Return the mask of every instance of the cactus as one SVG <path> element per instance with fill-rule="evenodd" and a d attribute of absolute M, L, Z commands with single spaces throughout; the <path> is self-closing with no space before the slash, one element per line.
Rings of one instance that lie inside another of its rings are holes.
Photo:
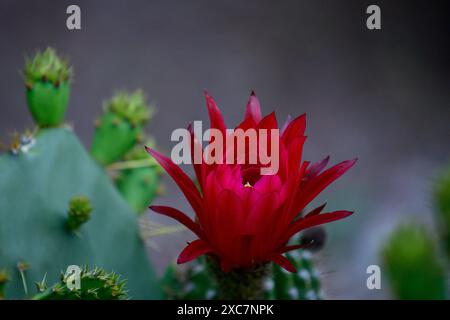
<path fill-rule="evenodd" d="M 92 208 L 90 200 L 86 197 L 82 196 L 78 196 L 72 198 L 69 203 L 68 218 L 66 224 L 69 230 L 75 231 L 79 229 L 81 225 L 87 222 L 90 218 L 91 212 L 92 212 Z"/>
<path fill-rule="evenodd" d="M 122 169 L 116 181 L 116 185 L 118 189 L 134 211 L 138 214 L 143 213 L 158 193 L 160 193 L 160 178 L 162 174 L 162 169 L 153 158 L 149 158 L 145 150 L 144 145 L 153 145 L 152 140 L 142 145 L 138 143 L 131 151 L 126 154 L 124 158 L 125 162 L 116 164 L 115 168 L 121 167 Z"/>
<path fill-rule="evenodd" d="M 62 103 L 62 95 L 68 97 L 68 86 L 72 71 L 62 59 L 58 58 L 52 48 L 26 61 L 25 74 L 28 90 L 29 108 L 39 128 L 35 130 L 15 135 L 8 152 L 0 154 L 0 270 L 9 270 L 0 274 L 0 296 L 15 299 L 29 297 L 30 284 L 47 274 L 49 283 L 56 282 L 58 273 L 71 265 L 96 265 L 107 270 L 114 270 L 126 278 L 131 298 L 160 298 L 161 294 L 153 269 L 148 260 L 140 232 L 136 215 L 118 191 L 107 171 L 100 167 L 82 145 L 69 127 L 62 124 L 66 103 Z M 108 108 L 108 113 L 126 121 L 126 125 L 137 132 L 141 130 L 142 121 L 148 118 L 148 109 L 144 108 L 142 92 L 130 96 L 121 95 L 112 100 Z M 53 91 L 50 95 L 46 90 L 50 84 Z M 105 275 L 96 269 L 93 274 Z M 90 276 L 92 272 L 85 270 L 85 275 Z M 125 106 L 124 101 L 132 102 Z M 112 280 L 118 280 L 110 274 Z M 52 294 L 49 298 L 58 298 Z M 98 292 L 92 288 L 91 293 Z M 53 288 L 61 288 L 60 284 Z"/>
<path fill-rule="evenodd" d="M 311 255 L 309 251 L 304 251 L 300 253 L 296 252 L 295 253 L 287 254 L 287 258 L 297 267 L 297 273 L 289 273 L 277 265 L 273 265 L 273 279 L 266 279 L 266 296 L 268 299 L 285 300 L 312 300 L 323 299 L 323 295 L 321 292 L 320 280 L 319 280 L 317 272 L 313 266 L 311 259 Z"/>
<path fill-rule="evenodd" d="M 125 289 L 126 281 L 119 278 L 121 277 L 113 272 L 109 273 L 101 269 L 97 268 L 90 270 L 86 267 L 81 270 L 80 277 L 80 285 L 79 289 L 75 288 L 69 288 L 67 283 L 71 281 L 71 276 L 61 272 L 60 281 L 48 288 L 45 286 L 45 279 L 41 282 L 36 284 L 39 293 L 32 298 L 34 300 L 122 300 L 127 299 L 127 294 Z"/>
<path fill-rule="evenodd" d="M 91 148 L 92 155 L 101 165 L 107 165 L 119 160 L 137 143 L 143 139 L 143 125 L 151 117 L 151 112 L 146 104 L 144 95 L 140 89 L 130 94 L 124 92 L 120 92 L 113 96 L 114 97 L 105 103 L 103 115 L 96 121 L 96 128 Z"/>
<path fill-rule="evenodd" d="M 276 265 L 271 266 L 273 271 L 268 273 L 264 280 L 263 293 L 264 298 L 269 299 L 292 300 L 314 300 L 323 298 L 317 273 L 314 269 L 309 251 L 305 251 L 295 255 L 287 255 L 297 268 L 297 273 L 288 273 L 283 269 Z M 161 281 L 161 285 L 166 298 L 171 299 L 219 299 L 220 290 L 215 278 L 210 270 L 210 265 L 204 257 L 191 262 L 191 265 L 183 272 L 177 271 L 175 264 L 169 264 Z"/>
<path fill-rule="evenodd" d="M 439 228 L 440 237 L 444 248 L 447 254 L 448 259 L 450 259 L 450 168 L 448 168 L 441 176 L 437 181 L 434 196 L 435 206 Z"/>
<path fill-rule="evenodd" d="M 62 123 L 67 107 L 70 91 L 70 83 L 72 71 L 68 64 L 67 60 L 61 59 L 51 47 L 42 52 L 39 52 L 31 59 L 27 57 L 24 72 L 26 88 L 26 93 L 29 109 L 36 123 L 41 127 L 56 126 Z"/>
<path fill-rule="evenodd" d="M 127 278 L 131 296 L 141 298 L 159 298 L 159 290 L 156 286 L 152 269 L 148 262 L 144 248 L 138 232 L 138 227 L 135 215 L 118 192 L 107 175 L 91 158 L 71 131 L 66 128 L 55 128 L 39 131 L 35 138 L 35 144 L 25 152 L 21 151 L 16 155 L 6 153 L 0 157 L 0 235 L 2 246 L 0 253 L 0 268 L 14 269 L 17 262 L 23 259 L 31 266 L 26 273 L 27 281 L 39 279 L 46 273 L 54 274 L 72 264 L 83 265 L 95 265 L 115 270 Z M 92 200 L 93 209 L 91 219 L 85 223 L 79 231 L 78 237 L 66 229 L 68 201 L 80 193 Z M 12 280 L 6 286 L 7 297 L 18 298 L 25 296 L 19 273 L 12 275 Z"/>
<path fill-rule="evenodd" d="M 393 292 L 395 296 L 400 299 L 447 299 L 446 284 L 446 278 L 443 266 L 437 255 L 435 244 L 430 237 L 423 226 L 413 223 L 399 226 L 392 234 L 382 251 L 383 264 Z"/>

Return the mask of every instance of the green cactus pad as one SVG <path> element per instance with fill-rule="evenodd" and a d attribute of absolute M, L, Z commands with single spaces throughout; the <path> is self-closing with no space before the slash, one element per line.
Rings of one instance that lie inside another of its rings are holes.
<path fill-rule="evenodd" d="M 422 226 L 411 223 L 399 226 L 392 234 L 382 251 L 383 267 L 387 275 L 394 296 L 399 299 L 447 299 L 446 286 L 446 279 L 444 270 L 437 256 L 436 249 L 432 240 L 426 231 Z"/>
<path fill-rule="evenodd" d="M 70 83 L 72 72 L 66 60 L 60 58 L 53 49 L 49 48 L 43 52 L 39 52 L 31 59 L 26 59 L 24 72 L 27 91 L 26 93 L 29 109 L 36 123 L 41 127 L 56 126 L 63 122 L 70 94 Z"/>
<path fill-rule="evenodd" d="M 122 170 L 116 181 L 116 184 L 119 190 L 129 204 L 137 214 L 143 213 L 158 193 L 160 186 L 160 178 L 162 173 L 162 169 L 153 158 L 149 157 L 145 149 L 144 145 L 152 145 L 152 143 L 138 144 L 129 152 L 125 155 L 124 159 L 126 164 L 138 164 L 139 166 Z"/>
<path fill-rule="evenodd" d="M 57 282 L 59 272 L 66 269 L 69 265 L 94 265 L 120 273 L 127 282 L 130 298 L 160 298 L 160 290 L 146 255 L 145 249 L 138 230 L 137 218 L 117 191 L 107 175 L 89 156 L 75 136 L 70 130 L 63 128 L 41 130 L 36 136 L 36 142 L 32 147 L 15 155 L 8 153 L 0 156 L 0 269 L 5 268 L 11 271 L 11 279 L 6 285 L 6 297 L 11 298 L 24 298 L 24 291 L 21 278 L 16 266 L 19 261 L 26 261 L 30 268 L 25 272 L 27 287 L 32 288 L 32 282 L 41 280 L 46 273 L 50 284 Z M 75 234 L 66 229 L 68 201 L 73 197 L 81 194 L 87 196 L 92 202 L 93 211 L 91 219 Z"/>
<path fill-rule="evenodd" d="M 63 122 L 65 113 L 66 111 L 70 93 L 70 84 L 67 82 L 61 82 L 57 88 L 50 82 L 41 82 L 39 81 L 34 83 L 32 87 L 27 89 L 26 95 L 29 108 L 35 122 L 41 127 L 46 127 L 57 126 Z"/>
<path fill-rule="evenodd" d="M 142 125 L 134 126 L 126 120 L 109 111 L 102 115 L 102 116 L 97 122 L 96 128 L 91 148 L 91 154 L 100 164 L 107 165 L 119 160 L 138 142 L 143 132 Z"/>
<path fill-rule="evenodd" d="M 97 268 L 90 270 L 86 267 L 84 267 L 79 275 L 80 279 L 80 289 L 74 288 L 70 289 L 66 284 L 71 281 L 70 277 L 62 273 L 60 281 L 51 287 L 49 288 L 45 288 L 45 283 L 38 283 L 37 286 L 40 292 L 32 298 L 35 300 L 123 300 L 127 298 L 126 289 L 125 291 L 126 280 L 122 280 L 119 275 L 112 272 L 108 273 L 101 269 Z"/>

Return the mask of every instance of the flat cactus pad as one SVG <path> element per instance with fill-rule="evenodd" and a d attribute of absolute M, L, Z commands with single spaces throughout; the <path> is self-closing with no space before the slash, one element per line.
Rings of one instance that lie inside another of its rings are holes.
<path fill-rule="evenodd" d="M 33 283 L 41 280 L 46 273 L 48 283 L 57 282 L 60 271 L 64 272 L 69 265 L 96 266 L 119 273 L 126 280 L 129 297 L 141 299 L 156 299 L 162 296 L 153 270 L 146 255 L 144 246 L 139 234 L 138 225 L 136 216 L 114 187 L 106 173 L 89 155 L 73 133 L 67 128 L 42 129 L 37 135 L 35 145 L 17 154 L 7 153 L 0 156 L 0 269 L 7 268 L 10 278 L 6 285 L 6 298 L 28 298 L 35 292 Z M 93 209 L 90 219 L 74 233 L 66 228 L 69 200 L 75 196 L 84 196 L 90 199 Z M 30 266 L 23 272 L 29 293 L 25 294 L 22 278 L 17 266 L 20 261 Z"/>

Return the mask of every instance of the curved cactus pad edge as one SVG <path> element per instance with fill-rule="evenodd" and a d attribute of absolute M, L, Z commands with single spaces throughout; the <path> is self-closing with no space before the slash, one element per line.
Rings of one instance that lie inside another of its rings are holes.
<path fill-rule="evenodd" d="M 16 267 L 19 261 L 26 262 L 30 267 L 25 272 L 28 288 L 32 288 L 34 281 L 39 281 L 46 273 L 49 283 L 58 281 L 57 275 L 69 265 L 81 265 L 98 266 L 122 275 L 126 279 L 130 298 L 157 299 L 162 297 L 153 269 L 149 263 L 142 240 L 139 236 L 137 218 L 115 188 L 106 174 L 89 155 L 72 132 L 66 128 L 44 129 L 38 134 L 35 145 L 25 153 L 21 152 L 17 155 L 5 154 L 0 157 L 0 268 L 7 268 L 11 274 L 11 279 L 6 285 L 6 298 L 21 298 L 25 296 L 21 277 Z M 91 199 L 94 210 L 91 219 L 75 234 L 68 232 L 65 226 L 69 200 L 76 195 L 84 195 Z"/>

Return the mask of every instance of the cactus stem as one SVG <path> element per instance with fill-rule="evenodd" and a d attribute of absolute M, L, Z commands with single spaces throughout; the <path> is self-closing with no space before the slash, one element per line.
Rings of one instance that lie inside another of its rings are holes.
<path fill-rule="evenodd" d="M 219 299 L 234 300 L 247 300 L 264 299 L 264 290 L 265 280 L 271 272 L 271 264 L 266 264 L 257 266 L 252 269 L 248 270 L 234 269 L 226 273 L 222 271 L 217 261 L 213 258 L 208 256 L 207 259 L 208 266 L 214 275 L 219 287 Z"/>

